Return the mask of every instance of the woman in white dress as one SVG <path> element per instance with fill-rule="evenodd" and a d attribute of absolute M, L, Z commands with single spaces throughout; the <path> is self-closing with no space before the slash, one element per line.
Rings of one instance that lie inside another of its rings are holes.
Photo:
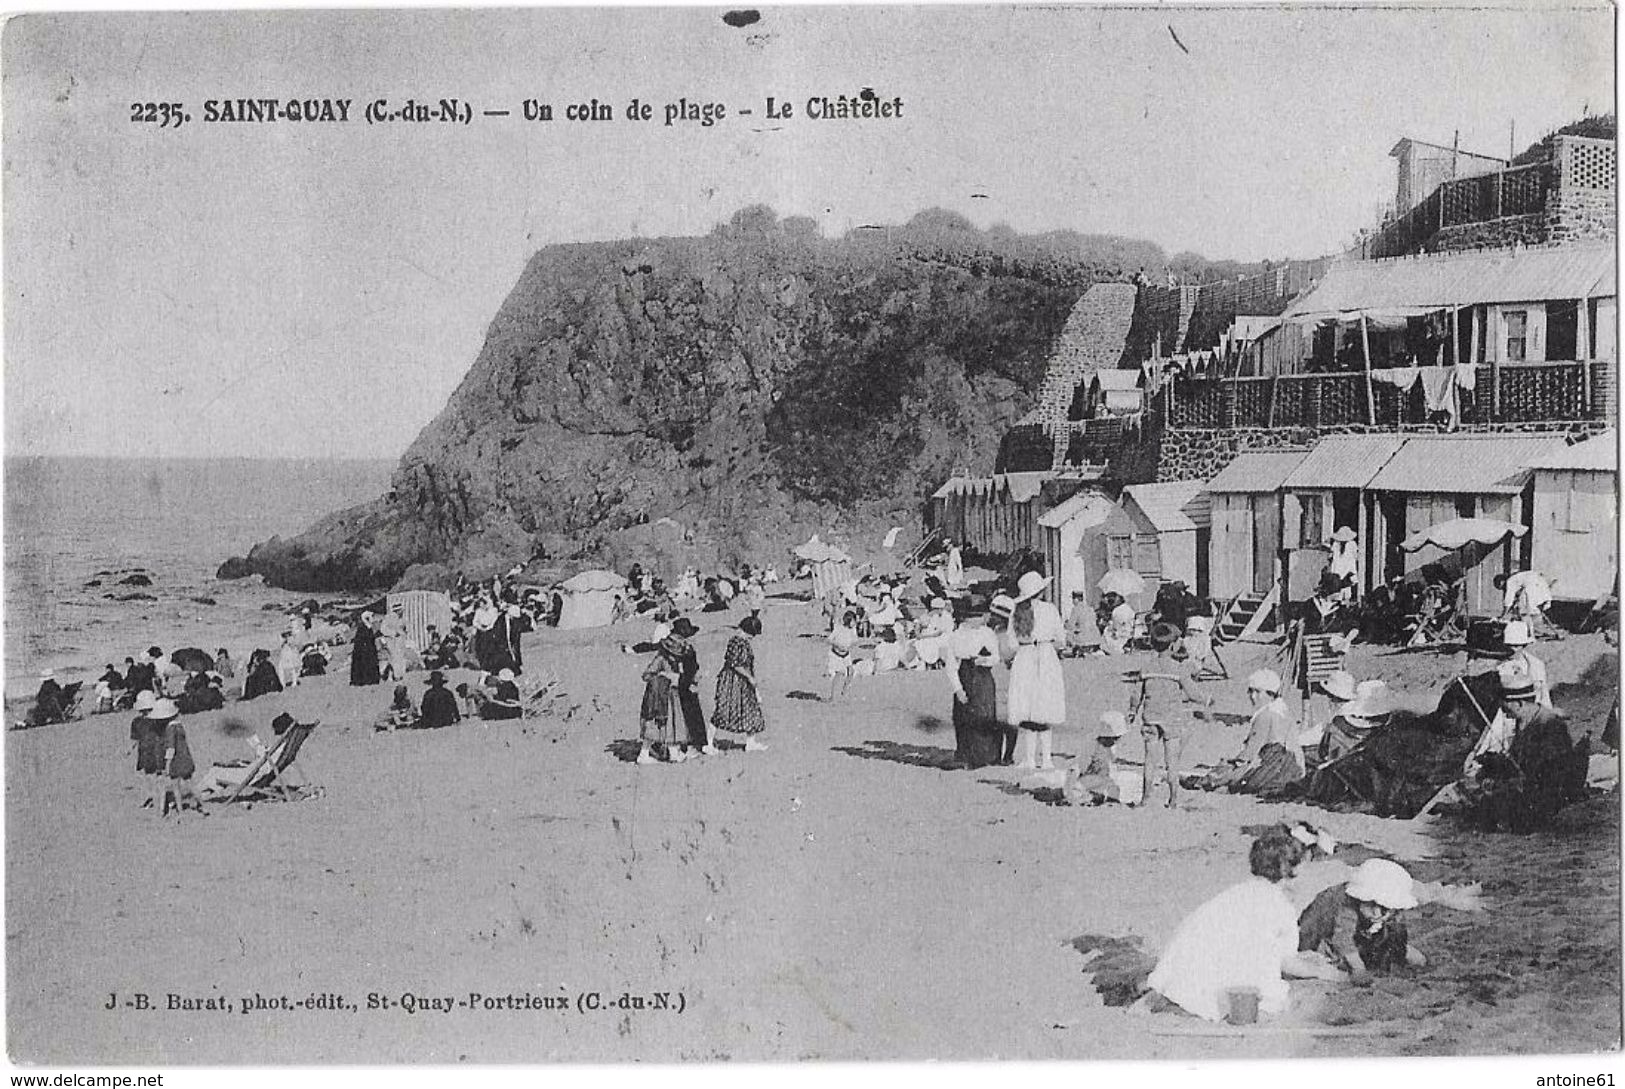
<path fill-rule="evenodd" d="M 1028 572 L 1019 578 L 1016 609 L 1010 626 L 1017 645 L 1009 683 L 1008 719 L 1020 730 L 1016 767 L 1051 769 L 1052 729 L 1066 723 L 1064 682 L 1057 647 L 1065 643 L 1065 627 L 1059 611 L 1053 604 L 1038 597 L 1051 580 L 1035 572 Z"/>

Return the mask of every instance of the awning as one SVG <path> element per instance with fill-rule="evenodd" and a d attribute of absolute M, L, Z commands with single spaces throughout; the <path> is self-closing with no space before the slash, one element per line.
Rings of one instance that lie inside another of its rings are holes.
<path fill-rule="evenodd" d="M 1564 444 L 1562 436 L 1544 435 L 1477 435 L 1410 437 L 1367 485 L 1373 490 L 1433 494 L 1517 494 L 1530 477 L 1529 461 Z"/>
<path fill-rule="evenodd" d="M 1434 524 L 1402 541 L 1400 547 L 1404 552 L 1415 552 L 1429 545 L 1448 550 L 1456 550 L 1473 543 L 1489 548 L 1496 547 L 1509 538 L 1521 537 L 1528 532 L 1527 527 L 1501 520 L 1484 518 L 1457 518 Z"/>
<path fill-rule="evenodd" d="M 1295 302 L 1282 316 L 1286 320 L 1311 323 L 1331 319 L 1352 320 L 1362 313 L 1397 319 L 1460 306 L 1609 297 L 1617 295 L 1614 243 L 1587 243 L 1464 252 L 1332 264 L 1319 284 Z"/>
<path fill-rule="evenodd" d="M 1365 488 L 1407 440 L 1401 435 L 1336 435 L 1321 439 L 1308 455 L 1285 480 L 1283 486 L 1289 490 Z"/>

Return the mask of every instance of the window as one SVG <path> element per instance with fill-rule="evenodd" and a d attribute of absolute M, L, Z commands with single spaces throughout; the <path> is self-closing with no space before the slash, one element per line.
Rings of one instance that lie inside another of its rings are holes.
<path fill-rule="evenodd" d="M 1324 521 L 1324 504 L 1322 496 L 1318 494 L 1306 494 L 1301 497 L 1301 506 L 1299 526 L 1299 548 L 1316 548 L 1325 546 Z"/>
<path fill-rule="evenodd" d="M 1502 312 L 1505 339 L 1504 359 L 1510 362 L 1524 362 L 1527 358 L 1528 311 L 1523 310 L 1508 310 Z"/>
<path fill-rule="evenodd" d="M 1129 535 L 1112 535 L 1107 537 L 1107 569 L 1134 569 L 1134 560 L 1133 537 Z"/>

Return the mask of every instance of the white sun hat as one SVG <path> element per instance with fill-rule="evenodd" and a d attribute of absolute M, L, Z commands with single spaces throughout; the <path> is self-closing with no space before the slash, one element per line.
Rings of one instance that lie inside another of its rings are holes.
<path fill-rule="evenodd" d="M 1259 669 L 1248 676 L 1247 681 L 1248 688 L 1259 690 L 1277 696 L 1281 693 L 1282 680 L 1279 674 L 1269 669 Z"/>
<path fill-rule="evenodd" d="M 177 717 L 179 713 L 178 707 L 173 701 L 166 699 L 157 699 L 149 712 L 148 717 L 155 720 L 168 720 Z"/>
<path fill-rule="evenodd" d="M 1017 602 L 1025 601 L 1033 598 L 1044 591 L 1051 582 L 1050 578 L 1033 571 L 1029 571 L 1021 576 L 1018 582 L 1018 594 L 1016 598 Z"/>
<path fill-rule="evenodd" d="M 1328 695 L 1338 700 L 1346 702 L 1356 699 L 1356 681 L 1352 674 L 1344 670 L 1337 670 L 1325 676 L 1319 683 L 1320 688 Z"/>
<path fill-rule="evenodd" d="M 1374 903 L 1393 910 L 1403 910 L 1416 907 L 1418 903 L 1412 878 L 1402 866 L 1386 859 L 1374 858 L 1366 861 L 1356 870 L 1354 878 L 1348 883 L 1346 891 L 1351 898 Z"/>
<path fill-rule="evenodd" d="M 144 690 L 136 695 L 134 705 L 135 711 L 151 711 L 158 699 L 151 690 Z"/>

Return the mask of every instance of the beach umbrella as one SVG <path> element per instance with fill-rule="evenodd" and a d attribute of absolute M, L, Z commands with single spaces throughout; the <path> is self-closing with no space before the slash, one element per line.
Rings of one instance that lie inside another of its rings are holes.
<path fill-rule="evenodd" d="M 214 669 L 215 663 L 213 657 L 201 649 L 192 647 L 175 650 L 170 656 L 171 662 L 181 670 L 189 672 L 195 668 L 202 671 L 209 671 Z"/>
<path fill-rule="evenodd" d="M 1130 569 L 1114 569 L 1106 572 L 1097 583 L 1098 588 L 1104 593 L 1115 593 L 1125 597 L 1143 592 L 1146 583 L 1140 574 Z"/>
<path fill-rule="evenodd" d="M 626 586 L 626 579 L 613 572 L 600 569 L 584 571 L 567 580 L 562 584 L 562 588 L 572 593 L 594 592 L 618 589 Z"/>
<path fill-rule="evenodd" d="M 1521 537 L 1527 533 L 1527 527 L 1502 520 L 1485 518 L 1457 518 L 1434 524 L 1402 541 L 1400 548 L 1406 552 L 1415 552 L 1428 545 L 1433 545 L 1446 550 L 1455 550 L 1478 544 L 1486 549 L 1492 549 L 1512 537 Z"/>

